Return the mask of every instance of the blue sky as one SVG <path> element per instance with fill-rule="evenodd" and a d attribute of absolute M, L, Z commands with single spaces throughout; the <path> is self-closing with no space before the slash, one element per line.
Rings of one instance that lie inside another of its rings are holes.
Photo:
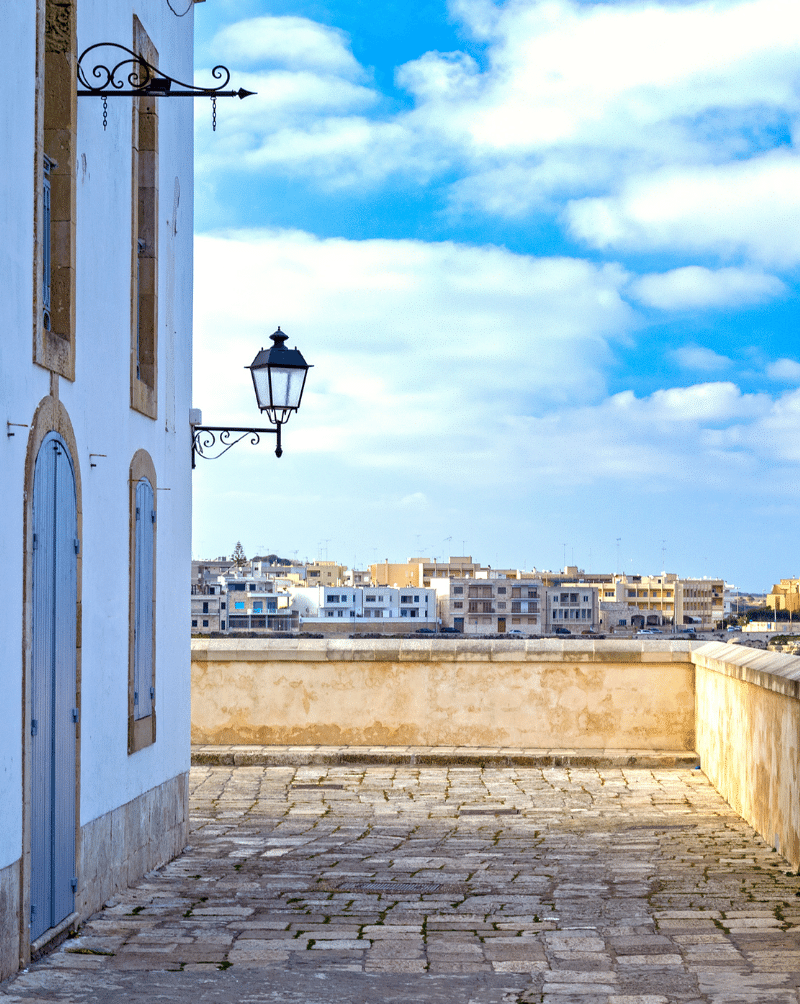
<path fill-rule="evenodd" d="M 800 259 L 800 25 L 795 0 L 607 0 L 422 0 L 417 5 L 361 0 L 212 0 L 195 8 L 197 83 L 217 61 L 231 67 L 234 83 L 259 92 L 245 101 L 220 101 L 216 134 L 205 101 L 196 102 L 196 186 L 195 401 L 208 424 L 259 424 L 246 365 L 279 323 L 312 364 L 303 407 L 285 428 L 283 458 L 243 445 L 195 470 L 194 553 L 200 557 L 229 553 L 239 538 L 247 550 L 355 563 L 466 553 L 497 567 L 558 568 L 566 560 L 587 569 L 722 576 L 745 589 L 764 590 L 780 577 L 799 574 L 797 525 L 800 464 L 800 345 L 797 334 L 797 282 Z"/>

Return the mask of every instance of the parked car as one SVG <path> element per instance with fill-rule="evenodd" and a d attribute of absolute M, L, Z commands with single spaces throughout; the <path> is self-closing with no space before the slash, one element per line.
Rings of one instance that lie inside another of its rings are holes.
<path fill-rule="evenodd" d="M 554 633 L 557 635 L 571 635 L 571 631 L 564 627 L 559 626 L 554 629 Z"/>
<path fill-rule="evenodd" d="M 511 629 L 505 633 L 510 636 L 517 637 L 525 637 L 525 634 L 521 630 L 517 629 Z"/>

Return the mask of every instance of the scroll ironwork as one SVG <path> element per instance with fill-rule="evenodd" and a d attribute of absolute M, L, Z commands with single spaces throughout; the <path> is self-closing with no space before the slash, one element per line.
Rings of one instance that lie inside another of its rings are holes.
<path fill-rule="evenodd" d="M 121 44 L 112 42 L 100 42 L 90 46 L 80 55 L 77 66 L 78 96 L 100 96 L 105 108 L 108 97 L 117 97 L 151 95 L 161 97 L 208 97 L 212 99 L 215 112 L 216 99 L 222 97 L 236 97 L 243 99 L 256 93 L 245 89 L 226 89 L 232 75 L 226 66 L 217 65 L 210 72 L 217 84 L 211 87 L 199 87 L 170 76 L 131 49 Z M 102 55 L 95 50 L 110 50 L 113 56 L 97 63 L 89 69 L 92 59 L 86 59 L 94 51 L 98 60 L 102 60 Z M 214 113 L 214 129 L 217 117 Z"/>
<path fill-rule="evenodd" d="M 282 453 L 281 442 L 281 426 L 272 428 L 249 428 L 196 426 L 192 426 L 192 468 L 196 466 L 195 462 L 197 456 L 211 460 L 217 459 L 238 443 L 250 436 L 250 445 L 258 445 L 262 434 L 272 434 L 277 436 L 276 455 L 280 457 Z"/>

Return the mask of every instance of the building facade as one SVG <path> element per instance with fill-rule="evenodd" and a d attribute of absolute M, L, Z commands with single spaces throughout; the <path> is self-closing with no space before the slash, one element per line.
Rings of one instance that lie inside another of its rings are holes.
<path fill-rule="evenodd" d="M 504 633 L 514 630 L 524 634 L 541 635 L 543 626 L 543 589 L 540 579 L 474 578 L 441 577 L 432 579 L 432 588 L 436 591 L 440 626 L 465 634 L 478 635 Z"/>
<path fill-rule="evenodd" d="M 436 592 L 432 589 L 409 587 L 399 589 L 377 586 L 334 587 L 318 586 L 314 587 L 293 587 L 289 590 L 292 596 L 292 606 L 299 614 L 301 627 L 312 628 L 316 625 L 322 630 L 339 627 L 343 622 L 368 632 L 372 623 L 377 627 L 387 628 L 393 625 L 408 629 L 431 628 L 436 626 Z"/>
<path fill-rule="evenodd" d="M 210 570 L 214 566 L 207 562 L 192 562 L 191 608 L 191 634 L 206 634 L 244 631 L 249 632 L 296 632 L 299 626 L 298 613 L 291 608 L 291 597 L 286 588 L 288 580 L 281 581 L 272 575 L 274 568 L 262 569 L 259 562 L 253 561 L 241 574 L 238 570 L 212 577 Z M 250 574 L 250 568 L 259 570 Z"/>
<path fill-rule="evenodd" d="M 0 546 L 10 589 L 0 612 L 2 702 L 0 744 L 0 978 L 16 970 L 36 950 L 98 908 L 118 889 L 178 853 L 187 842 L 190 672 L 186 630 L 191 529 L 191 479 L 188 418 L 191 401 L 193 130 L 192 101 L 149 96 L 109 98 L 105 114 L 100 97 L 78 97 L 78 51 L 100 42 L 119 42 L 184 81 L 193 75 L 193 10 L 178 20 L 165 0 L 33 0 L 3 4 L 3 29 L 11 44 L 0 66 L 0 146 L 4 154 L 4 184 L 0 192 L 0 265 L 5 283 L 0 305 L 0 393 L 6 426 L 0 441 Z"/>
<path fill-rule="evenodd" d="M 771 592 L 766 598 L 766 605 L 776 611 L 788 611 L 792 614 L 800 612 L 800 578 L 783 578 L 779 583 L 774 585 Z"/>
<path fill-rule="evenodd" d="M 720 626 L 725 616 L 725 585 L 722 579 L 681 579 L 673 572 L 659 575 L 620 575 L 598 586 L 601 606 L 601 625 L 604 630 L 623 629 L 639 629 L 653 627 L 679 630 L 687 625 L 699 630 L 713 630 Z"/>
<path fill-rule="evenodd" d="M 582 584 L 560 585 L 545 588 L 545 620 L 544 629 L 546 633 L 563 633 L 578 634 L 597 631 L 600 625 L 598 591 L 597 587 Z"/>

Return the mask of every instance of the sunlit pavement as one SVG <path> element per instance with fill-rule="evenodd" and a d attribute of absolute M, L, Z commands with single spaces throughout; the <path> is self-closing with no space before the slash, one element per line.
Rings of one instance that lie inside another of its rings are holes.
<path fill-rule="evenodd" d="M 462 1004 L 669 1004 L 681 1001 L 720 1004 L 799 1004 L 800 960 L 800 877 L 726 805 L 697 769 L 511 767 L 288 766 L 192 768 L 192 844 L 181 858 L 152 874 L 88 921 L 76 936 L 0 988 L 1 1003 L 22 1002 L 212 1001 L 371 1004 L 420 1001 Z"/>

